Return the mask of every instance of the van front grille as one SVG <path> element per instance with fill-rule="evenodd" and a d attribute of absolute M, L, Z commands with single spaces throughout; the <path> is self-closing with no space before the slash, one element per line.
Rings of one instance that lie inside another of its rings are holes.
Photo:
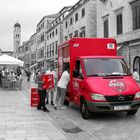
<path fill-rule="evenodd" d="M 105 96 L 106 100 L 109 102 L 120 102 L 133 101 L 134 97 L 134 95 L 123 95 L 123 99 L 122 100 L 118 97 L 120 96 Z"/>

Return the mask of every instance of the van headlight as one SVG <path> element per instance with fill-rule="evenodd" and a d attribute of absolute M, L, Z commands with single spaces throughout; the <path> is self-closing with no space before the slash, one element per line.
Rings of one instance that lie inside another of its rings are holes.
<path fill-rule="evenodd" d="M 135 95 L 135 99 L 140 98 L 140 92 L 137 92 Z"/>
<path fill-rule="evenodd" d="M 106 101 L 105 97 L 101 94 L 99 94 L 91 93 L 91 96 L 93 100 L 95 100 L 102 101 L 100 100 L 105 101 Z"/>

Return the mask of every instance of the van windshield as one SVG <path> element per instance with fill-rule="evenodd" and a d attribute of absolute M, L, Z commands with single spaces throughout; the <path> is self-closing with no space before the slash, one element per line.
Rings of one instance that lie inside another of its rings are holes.
<path fill-rule="evenodd" d="M 121 59 L 105 58 L 87 58 L 85 59 L 84 60 L 84 65 L 86 72 L 86 74 L 88 77 L 93 76 L 118 76 L 131 75 L 131 74 L 125 62 Z"/>

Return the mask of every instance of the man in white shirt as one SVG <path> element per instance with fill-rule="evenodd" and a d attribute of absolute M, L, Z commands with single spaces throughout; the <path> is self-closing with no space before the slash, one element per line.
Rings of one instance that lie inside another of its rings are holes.
<path fill-rule="evenodd" d="M 60 109 L 64 109 L 66 107 L 62 106 L 64 105 L 64 102 L 66 94 L 66 89 L 70 80 L 69 70 L 65 70 L 62 74 L 60 80 L 58 81 L 57 88 L 57 93 L 54 107 L 55 111 L 57 109 L 57 105 L 60 99 L 60 105 L 61 103 L 60 108 Z"/>
<path fill-rule="evenodd" d="M 50 103 L 49 102 L 49 94 L 51 97 L 51 103 L 49 104 L 54 105 L 53 99 L 54 101 L 54 94 L 55 88 L 56 87 L 52 88 L 48 90 L 47 89 L 46 100 L 46 104 Z M 56 74 L 54 70 L 54 66 L 52 65 L 46 72 L 45 74 L 52 74 L 54 79 L 54 82 L 55 84 Z"/>

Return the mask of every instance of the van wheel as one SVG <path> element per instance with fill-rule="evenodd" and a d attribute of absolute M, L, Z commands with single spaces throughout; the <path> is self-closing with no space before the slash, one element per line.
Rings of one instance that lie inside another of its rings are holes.
<path fill-rule="evenodd" d="M 135 115 L 137 113 L 137 109 L 134 110 L 128 111 L 127 110 L 127 114 L 130 115 Z"/>
<path fill-rule="evenodd" d="M 85 100 L 82 100 L 81 103 L 81 109 L 80 107 L 81 111 L 81 114 L 84 119 L 89 119 L 90 117 L 90 112 L 88 108 L 87 104 Z"/>

